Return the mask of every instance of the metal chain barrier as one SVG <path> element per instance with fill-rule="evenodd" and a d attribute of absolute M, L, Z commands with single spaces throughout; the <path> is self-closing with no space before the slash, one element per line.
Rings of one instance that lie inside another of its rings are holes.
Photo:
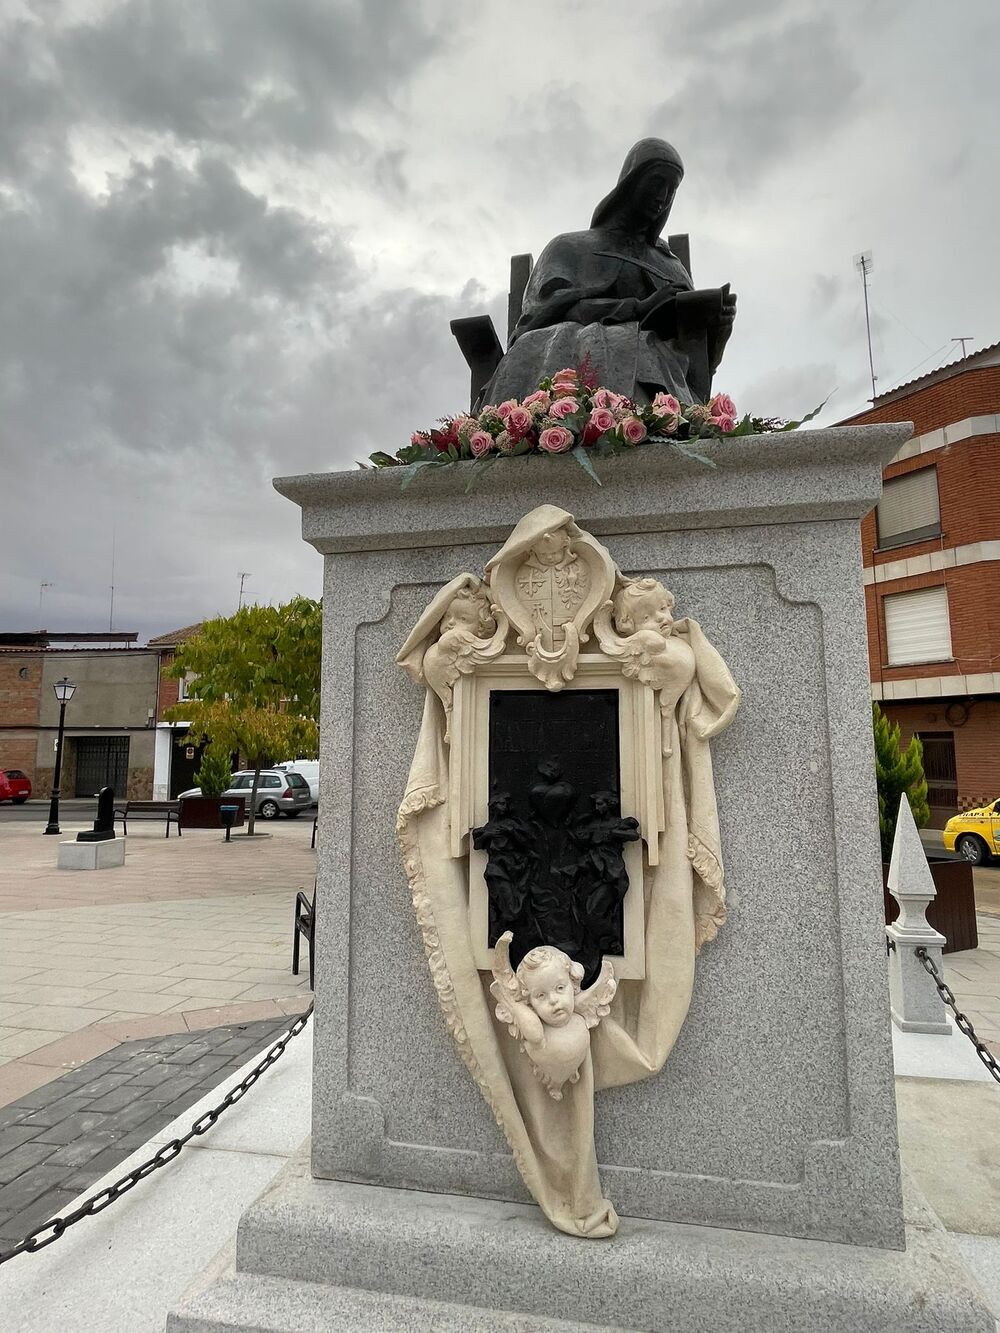
<path fill-rule="evenodd" d="M 969 1019 L 957 1007 L 954 994 L 943 978 L 927 949 L 921 946 L 915 949 L 915 955 L 932 978 L 942 1000 L 952 1011 L 958 1028 L 973 1044 L 980 1059 L 996 1081 L 1000 1083 L 1000 1064 L 992 1053 L 978 1037 Z"/>
<path fill-rule="evenodd" d="M 142 1180 L 173 1160 L 192 1139 L 207 1132 L 224 1112 L 241 1099 L 260 1077 L 283 1053 L 288 1042 L 303 1030 L 313 1012 L 313 1003 L 270 1048 L 259 1062 L 240 1083 L 229 1091 L 217 1107 L 205 1112 L 194 1121 L 187 1133 L 161 1146 L 151 1158 L 114 1183 L 88 1198 L 71 1213 L 47 1221 L 34 1229 L 10 1250 L 0 1253 L 0 1266 L 25 1251 L 33 1253 L 44 1248 L 60 1237 L 72 1226 L 84 1218 L 98 1213 L 124 1195 Z"/>

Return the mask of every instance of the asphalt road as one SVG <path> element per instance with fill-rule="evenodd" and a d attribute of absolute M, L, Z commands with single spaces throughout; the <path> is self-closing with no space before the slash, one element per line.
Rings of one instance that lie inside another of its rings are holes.
<path fill-rule="evenodd" d="M 14 805 L 10 803 L 0 804 L 0 825 L 10 823 L 40 822 L 44 824 L 48 821 L 49 801 L 32 799 L 22 805 Z M 96 818 L 96 809 L 97 803 L 95 798 L 70 798 L 60 801 L 60 818 L 71 824 Z"/>

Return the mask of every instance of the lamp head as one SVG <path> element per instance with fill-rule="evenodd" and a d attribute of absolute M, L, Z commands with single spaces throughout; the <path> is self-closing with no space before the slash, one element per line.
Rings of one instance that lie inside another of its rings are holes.
<path fill-rule="evenodd" d="M 62 704 L 70 701 L 76 689 L 76 684 L 64 677 L 54 684 L 53 687 L 57 700 Z"/>

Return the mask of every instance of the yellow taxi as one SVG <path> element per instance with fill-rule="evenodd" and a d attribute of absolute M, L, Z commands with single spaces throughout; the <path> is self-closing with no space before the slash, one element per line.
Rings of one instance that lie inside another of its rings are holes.
<path fill-rule="evenodd" d="M 994 856 L 1000 857 L 1000 799 L 986 805 L 965 811 L 948 820 L 943 831 L 943 842 L 946 850 L 957 852 L 960 857 L 974 865 L 981 865 Z"/>

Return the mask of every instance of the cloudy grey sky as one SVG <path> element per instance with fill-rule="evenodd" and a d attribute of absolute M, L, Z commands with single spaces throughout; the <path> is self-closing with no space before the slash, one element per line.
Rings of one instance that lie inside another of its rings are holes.
<path fill-rule="evenodd" d="M 251 598 L 268 602 L 320 591 L 320 558 L 298 539 L 297 511 L 269 488 L 273 475 L 344 467 L 467 404 L 467 371 L 447 328 L 451 316 L 489 311 L 501 328 L 510 253 L 539 250 L 553 234 L 586 226 L 633 140 L 653 133 L 676 143 L 688 170 L 669 228 L 690 232 L 696 283 L 733 282 L 741 312 L 717 384 L 752 412 L 799 415 L 835 389 L 825 422 L 862 407 L 869 392 L 856 252 L 871 248 L 875 365 L 883 390 L 943 362 L 956 334 L 982 346 L 1000 339 L 996 56 L 1000 32 L 997 0 L 633 0 L 627 5 L 561 0 L 0 0 L 0 628 L 106 629 L 115 548 L 115 626 L 150 636 L 235 607 L 241 569 Z"/>

